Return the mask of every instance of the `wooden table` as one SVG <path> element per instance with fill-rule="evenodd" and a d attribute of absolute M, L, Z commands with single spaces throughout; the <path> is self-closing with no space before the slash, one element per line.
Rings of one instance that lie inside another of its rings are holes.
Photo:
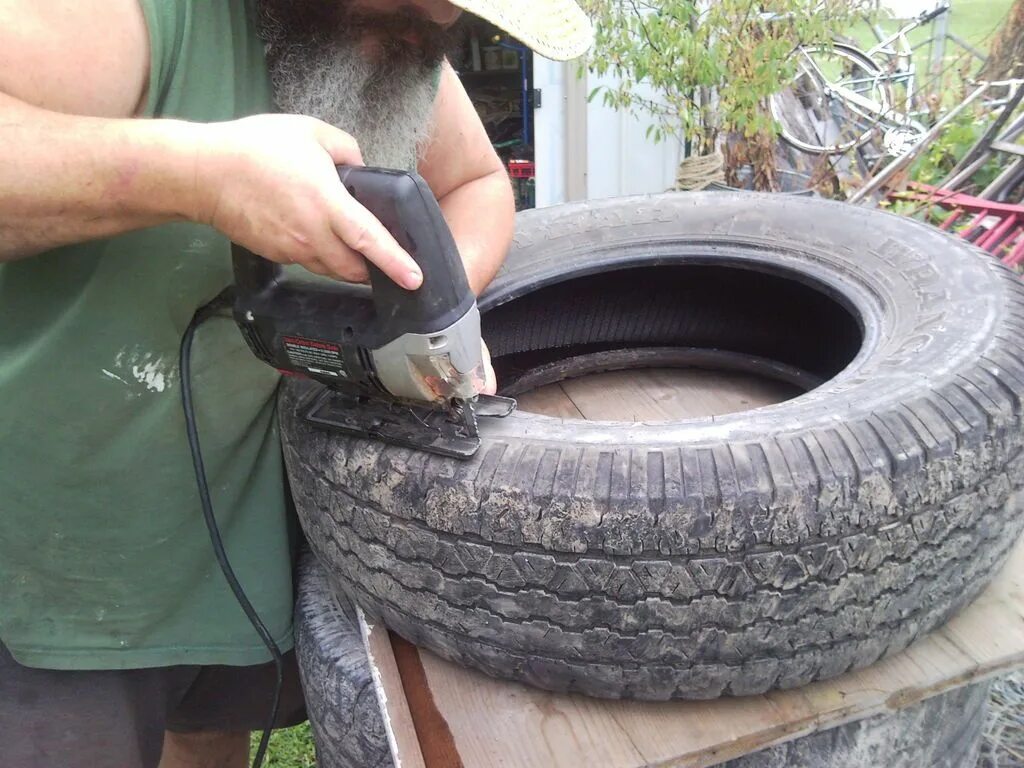
<path fill-rule="evenodd" d="M 982 596 L 949 624 L 904 651 L 866 669 L 803 688 L 757 696 L 701 702 L 652 703 L 596 700 L 580 696 L 551 694 L 514 683 L 498 681 L 450 663 L 389 634 L 382 626 L 367 627 L 366 638 L 393 742 L 396 764 L 404 768 L 639 768 L 643 766 L 709 766 L 817 731 L 904 707 L 959 686 L 1024 666 L 1024 541 L 1002 573 Z M 723 413 L 776 402 L 793 394 L 789 387 L 744 376 L 690 371 L 611 373 L 550 386 L 519 399 L 521 408 L 570 418 L 651 420 Z"/>

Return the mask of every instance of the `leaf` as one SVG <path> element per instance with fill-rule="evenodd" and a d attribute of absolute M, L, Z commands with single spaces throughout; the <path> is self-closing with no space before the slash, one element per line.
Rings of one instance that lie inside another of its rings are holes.
<path fill-rule="evenodd" d="M 612 73 L 618 81 L 603 97 L 607 105 L 657 117 L 658 124 L 649 126 L 645 137 L 659 141 L 669 136 L 691 136 L 710 147 L 718 130 L 772 134 L 776 127 L 766 111 L 767 99 L 793 78 L 795 66 L 792 53 L 802 41 L 827 40 L 850 27 L 855 14 L 868 0 L 638 0 L 582 0 L 596 25 L 596 44 L 586 67 L 596 74 Z M 776 14 L 780 20 L 766 21 L 759 16 L 760 10 Z M 965 135 L 956 145 L 969 141 Z M 596 98 L 596 88 L 587 99 Z"/>

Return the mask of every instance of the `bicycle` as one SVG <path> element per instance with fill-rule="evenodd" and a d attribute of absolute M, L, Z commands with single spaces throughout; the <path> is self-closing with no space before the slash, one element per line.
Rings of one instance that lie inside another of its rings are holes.
<path fill-rule="evenodd" d="M 798 150 L 813 154 L 842 154 L 867 144 L 880 134 L 884 152 L 897 156 L 910 148 L 928 129 L 918 118 L 922 113 L 915 110 L 917 98 L 917 71 L 908 34 L 950 12 L 950 2 L 941 2 L 936 8 L 921 14 L 887 37 L 873 27 L 880 42 L 866 51 L 852 44 L 838 40 L 829 46 L 801 46 L 797 48 L 797 73 L 789 87 L 772 96 L 769 102 L 772 116 L 780 126 L 782 139 Z"/>

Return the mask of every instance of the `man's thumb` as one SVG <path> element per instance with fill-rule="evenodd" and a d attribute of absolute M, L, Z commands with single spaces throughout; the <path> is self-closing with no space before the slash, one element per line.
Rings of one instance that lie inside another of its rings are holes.
<path fill-rule="evenodd" d="M 364 164 L 361 152 L 355 139 L 347 133 L 322 121 L 318 121 L 315 136 L 317 140 L 330 155 L 336 165 L 344 165 L 363 166 Z"/>

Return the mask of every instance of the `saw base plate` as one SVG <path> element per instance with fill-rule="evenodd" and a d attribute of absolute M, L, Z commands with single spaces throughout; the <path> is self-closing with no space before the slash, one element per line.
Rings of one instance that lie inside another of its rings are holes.
<path fill-rule="evenodd" d="M 473 457 L 482 444 L 475 428 L 475 418 L 467 418 L 448 409 L 409 404 L 405 402 L 350 394 L 324 387 L 312 394 L 304 410 L 306 420 L 319 427 L 345 434 L 375 439 L 391 444 L 464 460 Z M 517 401 L 507 398 L 481 395 L 476 402 L 461 404 L 461 408 L 472 408 L 476 418 L 501 418 L 513 413 Z"/>

